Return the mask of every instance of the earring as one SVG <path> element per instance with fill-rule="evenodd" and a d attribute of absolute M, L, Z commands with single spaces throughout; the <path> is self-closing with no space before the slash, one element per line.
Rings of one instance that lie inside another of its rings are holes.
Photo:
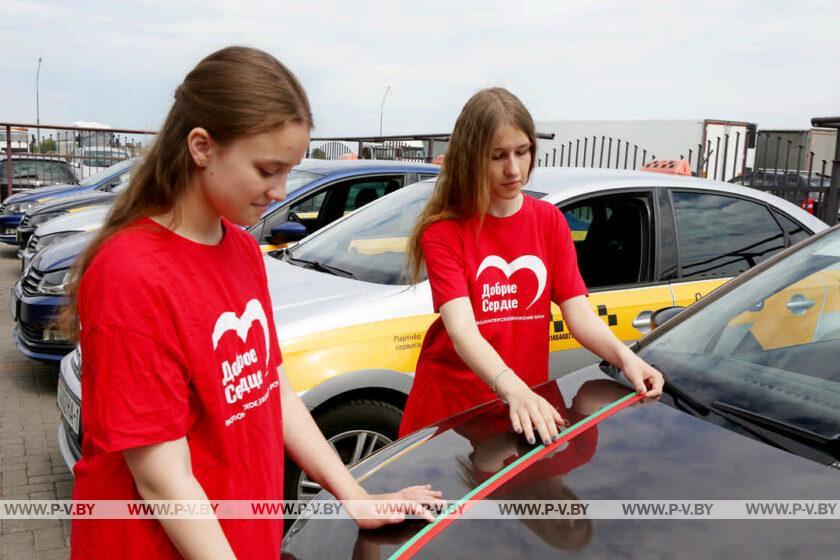
<path fill-rule="evenodd" d="M 207 161 L 206 159 L 202 159 L 198 161 L 198 165 L 201 167 L 205 167 L 207 165 Z"/>

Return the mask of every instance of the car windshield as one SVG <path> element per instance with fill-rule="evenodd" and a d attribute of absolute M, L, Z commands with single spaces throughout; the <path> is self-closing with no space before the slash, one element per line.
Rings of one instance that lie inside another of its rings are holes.
<path fill-rule="evenodd" d="M 72 183 L 76 183 L 76 179 L 66 162 L 57 160 L 35 159 L 13 159 L 12 172 L 13 170 L 13 181 L 35 181 L 47 184 Z M 0 163 L 0 183 L 4 184 L 7 182 L 6 167 L 8 160 Z"/>
<path fill-rule="evenodd" d="M 403 273 L 407 241 L 419 213 L 431 194 L 435 180 L 428 180 L 399 190 L 358 210 L 348 219 L 340 221 L 316 234 L 289 251 L 289 255 L 294 259 L 317 263 L 352 273 L 359 280 L 378 284 L 399 285 L 408 283 Z"/>
<path fill-rule="evenodd" d="M 286 180 L 286 193 L 290 194 L 301 187 L 321 178 L 323 175 L 311 172 L 292 169 L 289 173 Z"/>
<path fill-rule="evenodd" d="M 101 182 L 107 178 L 116 174 L 126 169 L 132 165 L 134 161 L 132 160 L 124 160 L 101 171 L 95 174 L 81 182 L 80 185 L 85 186 L 89 186 L 91 187 Z"/>
<path fill-rule="evenodd" d="M 723 295 L 698 312 L 657 336 L 640 350 L 640 356 L 657 367 L 677 385 L 705 403 L 721 403 L 750 411 L 826 438 L 832 438 L 840 434 L 840 264 L 840 228 L 830 232 Z"/>
<path fill-rule="evenodd" d="M 85 151 L 82 160 L 83 165 L 94 167 L 109 167 L 127 158 L 128 156 L 125 152 L 113 151 Z"/>

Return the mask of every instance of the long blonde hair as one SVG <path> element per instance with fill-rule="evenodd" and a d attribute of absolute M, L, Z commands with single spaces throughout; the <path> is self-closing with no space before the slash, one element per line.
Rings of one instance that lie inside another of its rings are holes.
<path fill-rule="evenodd" d="M 412 283 L 418 283 L 423 271 L 423 257 L 420 239 L 424 230 L 431 224 L 445 219 L 483 217 L 489 206 L 491 198 L 491 188 L 488 169 L 494 135 L 505 126 L 511 126 L 524 132 L 530 140 L 531 161 L 528 174 L 533 170 L 536 151 L 536 133 L 532 117 L 521 101 L 506 89 L 495 87 L 482 90 L 471 97 L 463 108 L 456 122 L 433 194 L 421 212 L 414 227 L 408 243 L 406 269 Z"/>
<path fill-rule="evenodd" d="M 151 148 L 133 170 L 129 185 L 115 202 L 103 226 L 73 266 L 67 288 L 68 303 L 62 310 L 58 320 L 59 325 L 71 340 L 78 340 L 78 293 L 80 280 L 104 241 L 142 216 L 158 215 L 170 211 L 186 190 L 195 167 L 187 146 L 187 138 L 191 130 L 197 127 L 205 128 L 216 143 L 225 146 L 242 137 L 278 129 L 288 122 L 302 123 L 311 128 L 313 123 L 310 107 L 305 91 L 292 72 L 270 54 L 256 49 L 244 47 L 229 47 L 210 54 L 196 65 L 174 92 L 175 100 Z"/>

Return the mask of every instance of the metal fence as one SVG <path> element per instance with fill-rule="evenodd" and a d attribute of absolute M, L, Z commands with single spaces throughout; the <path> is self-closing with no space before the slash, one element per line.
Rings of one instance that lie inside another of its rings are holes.
<path fill-rule="evenodd" d="M 309 158 L 330 160 L 345 159 L 363 159 L 425 162 L 429 163 L 445 152 L 450 134 L 420 134 L 418 135 L 351 137 L 331 137 L 313 138 L 305 156 Z"/>
<path fill-rule="evenodd" d="M 4 154 L 39 154 L 41 159 L 67 161 L 78 181 L 83 181 L 115 163 L 140 154 L 156 132 L 151 131 L 88 126 L 73 126 L 0 122 L 0 151 Z M 5 197 L 10 194 L 16 173 L 14 169 L 20 156 L 13 159 L 13 165 L 6 165 L 5 176 L 0 181 L 4 181 Z M 41 183 L 58 182 L 66 182 L 65 175 L 46 176 Z"/>
<path fill-rule="evenodd" d="M 738 131 L 731 137 L 728 133 L 687 150 L 679 158 L 687 161 L 693 176 L 717 180 L 725 180 L 772 193 L 803 207 L 830 225 L 838 223 L 838 200 L 840 161 L 840 138 L 836 139 L 837 146 L 833 159 L 817 158 L 815 152 L 808 146 L 785 137 L 778 131 L 756 133 L 754 139 Z M 637 145 L 621 139 L 604 136 L 590 136 L 577 139 L 537 155 L 536 165 L 542 167 L 574 167 L 637 170 L 656 159 L 656 155 Z M 753 166 L 746 166 L 748 146 L 755 146 Z M 823 119 L 820 126 L 827 126 Z"/>

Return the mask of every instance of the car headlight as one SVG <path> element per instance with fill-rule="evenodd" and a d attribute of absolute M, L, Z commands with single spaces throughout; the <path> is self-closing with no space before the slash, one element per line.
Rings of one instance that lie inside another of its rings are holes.
<path fill-rule="evenodd" d="M 36 202 L 25 202 L 21 203 L 17 203 L 11 204 L 6 207 L 6 214 L 23 214 L 29 211 L 35 206 Z"/>
<path fill-rule="evenodd" d="M 65 287 L 69 274 L 69 270 L 67 269 L 50 272 L 45 274 L 38 285 L 38 292 L 45 295 L 63 295 L 65 292 Z"/>
<path fill-rule="evenodd" d="M 82 232 L 80 231 L 66 231 L 45 235 L 39 238 L 35 247 L 34 250 L 36 252 L 40 251 L 62 240 Z"/>
<path fill-rule="evenodd" d="M 29 219 L 29 226 L 37 226 L 42 224 L 52 219 L 67 213 L 62 211 L 62 212 L 36 213 L 31 215 Z"/>

